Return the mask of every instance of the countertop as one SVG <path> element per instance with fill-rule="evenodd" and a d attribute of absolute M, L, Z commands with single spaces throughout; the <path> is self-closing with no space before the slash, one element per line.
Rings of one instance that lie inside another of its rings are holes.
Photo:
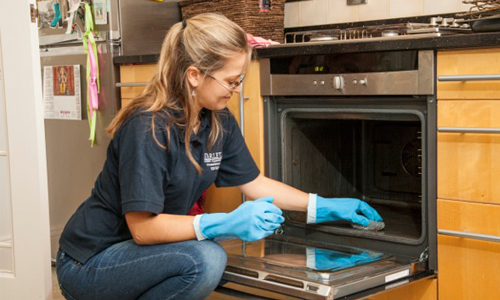
<path fill-rule="evenodd" d="M 346 53 L 401 50 L 419 50 L 430 49 L 434 50 L 451 49 L 481 48 L 488 47 L 500 47 L 500 32 L 488 32 L 486 33 L 477 33 L 446 35 L 440 37 L 401 39 L 376 41 L 362 40 L 354 42 L 340 43 L 336 42 L 330 43 L 296 45 L 262 48 L 256 50 L 257 58 L 264 58 L 294 55 L 320 54 L 331 53 Z M 412 22 L 421 23 L 427 23 L 431 16 L 421 16 L 419 17 L 403 18 L 339 24 L 314 26 L 308 27 L 286 28 L 285 33 L 289 32 L 322 29 L 344 28 L 388 24 Z M 114 64 L 139 64 L 156 63 L 159 58 L 159 54 L 152 55 L 141 55 L 119 56 L 114 58 Z M 453 17 L 455 14 L 439 15 L 445 17 Z"/>

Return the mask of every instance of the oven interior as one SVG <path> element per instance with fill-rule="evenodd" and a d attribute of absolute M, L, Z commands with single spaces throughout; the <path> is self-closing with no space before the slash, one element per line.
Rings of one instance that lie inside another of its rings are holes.
<path fill-rule="evenodd" d="M 377 210 L 384 220 L 385 230 L 372 232 L 353 228 L 349 222 L 339 221 L 318 225 L 316 229 L 325 232 L 363 237 L 406 244 L 421 244 L 424 229 L 422 194 L 425 187 L 422 180 L 423 164 L 422 138 L 423 132 L 422 121 L 418 114 L 408 113 L 399 113 L 329 112 L 309 112 L 298 109 L 285 113 L 282 122 L 282 174 L 284 182 L 300 190 L 315 193 L 326 198 L 355 198 L 364 200 Z M 285 216 L 292 224 L 305 224 L 306 213 L 287 211 Z"/>

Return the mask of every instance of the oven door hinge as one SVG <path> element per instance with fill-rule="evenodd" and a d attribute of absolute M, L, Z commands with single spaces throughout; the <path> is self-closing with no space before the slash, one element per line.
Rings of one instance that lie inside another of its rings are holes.
<path fill-rule="evenodd" d="M 428 251 L 429 250 L 427 246 L 426 248 L 420 255 L 419 261 L 421 262 L 426 261 L 427 261 L 428 257 L 429 257 L 428 252 Z"/>

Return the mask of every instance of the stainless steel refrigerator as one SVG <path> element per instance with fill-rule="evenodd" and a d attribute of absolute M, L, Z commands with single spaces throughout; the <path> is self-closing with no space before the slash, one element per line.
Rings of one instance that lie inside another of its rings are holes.
<path fill-rule="evenodd" d="M 158 54 L 165 34 L 173 23 L 180 21 L 180 10 L 177 1 L 165 1 L 161 2 L 145 0 L 109 0 L 108 24 L 94 26 L 98 36 L 96 43 L 100 51 L 98 55 L 100 79 L 99 108 L 97 114 L 96 145 L 92 147 L 89 138 L 90 132 L 86 107 L 87 92 L 86 73 L 87 56 L 82 43 L 77 34 L 65 34 L 66 28 L 43 28 L 39 30 L 40 50 L 42 73 L 45 66 L 80 65 L 80 83 L 82 120 L 46 119 L 45 124 L 48 174 L 52 256 L 54 257 L 58 247 L 58 240 L 64 226 L 75 210 L 90 194 L 96 179 L 101 170 L 106 157 L 106 150 L 110 139 L 104 131 L 119 109 L 119 90 L 115 87 L 119 79 L 119 71 L 112 61 L 116 55 L 135 55 Z"/>

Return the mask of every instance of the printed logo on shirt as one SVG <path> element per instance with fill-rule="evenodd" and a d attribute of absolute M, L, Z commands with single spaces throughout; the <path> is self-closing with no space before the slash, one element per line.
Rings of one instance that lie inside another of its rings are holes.
<path fill-rule="evenodd" d="M 213 153 L 205 153 L 204 156 L 204 163 L 207 164 L 205 165 L 211 169 L 209 170 L 215 171 L 213 170 L 218 170 L 222 159 L 222 152 L 215 152 Z"/>

